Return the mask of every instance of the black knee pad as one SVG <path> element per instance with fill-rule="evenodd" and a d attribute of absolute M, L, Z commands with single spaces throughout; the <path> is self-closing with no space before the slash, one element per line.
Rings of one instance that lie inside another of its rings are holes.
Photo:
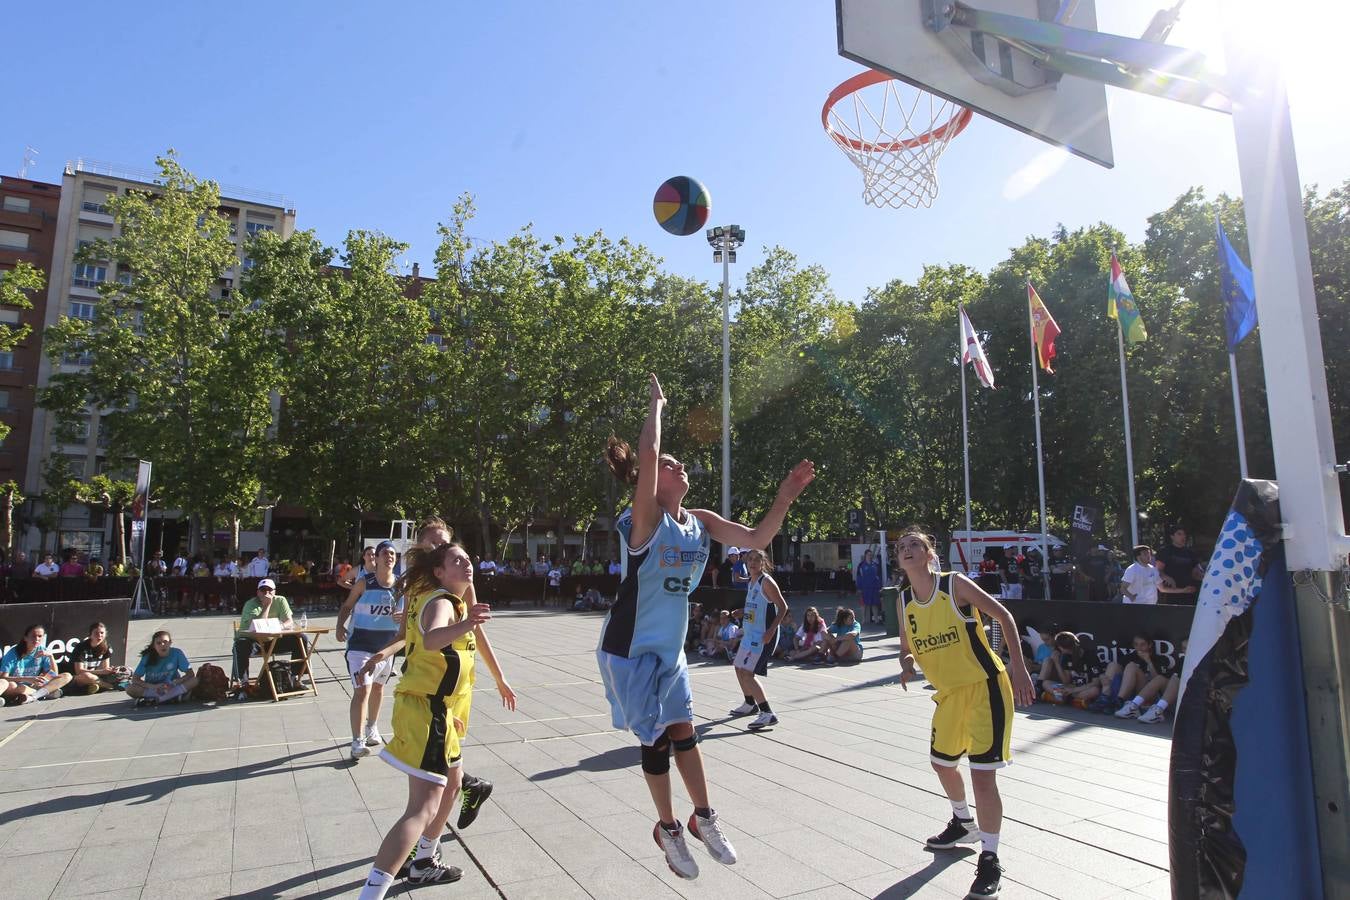
<path fill-rule="evenodd" d="M 663 739 L 657 745 L 649 747 L 645 745 L 641 747 L 641 766 L 644 772 L 654 775 L 664 775 L 668 773 L 670 768 L 670 744 Z"/>
<path fill-rule="evenodd" d="M 678 739 L 672 739 L 672 744 L 676 752 L 682 752 L 692 750 L 697 746 L 699 739 L 697 731 L 686 738 Z"/>

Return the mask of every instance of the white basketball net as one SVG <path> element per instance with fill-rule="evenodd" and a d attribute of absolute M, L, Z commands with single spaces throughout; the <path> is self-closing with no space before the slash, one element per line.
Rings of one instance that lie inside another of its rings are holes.
<path fill-rule="evenodd" d="M 938 194 L 937 161 L 960 128 L 943 126 L 955 122 L 963 111 L 962 107 L 927 91 L 919 90 L 897 80 L 887 79 L 877 84 L 861 88 L 838 100 L 829 111 L 828 132 L 833 141 L 858 168 L 864 176 L 863 197 L 866 203 L 879 207 L 929 207 Z"/>

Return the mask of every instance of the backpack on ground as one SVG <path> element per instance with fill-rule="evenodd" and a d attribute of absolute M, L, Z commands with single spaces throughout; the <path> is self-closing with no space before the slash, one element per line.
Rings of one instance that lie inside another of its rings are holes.
<path fill-rule="evenodd" d="M 208 663 L 201 666 L 197 673 L 198 683 L 193 693 L 194 698 L 203 702 L 222 702 L 228 697 L 229 678 L 222 668 L 213 664 Z"/>

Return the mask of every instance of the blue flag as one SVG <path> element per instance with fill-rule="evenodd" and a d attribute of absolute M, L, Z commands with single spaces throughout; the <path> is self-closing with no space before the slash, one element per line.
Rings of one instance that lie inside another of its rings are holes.
<path fill-rule="evenodd" d="M 1217 245 L 1220 267 L 1221 294 L 1224 301 L 1228 351 L 1233 353 L 1237 346 L 1258 324 L 1252 273 L 1250 269 L 1240 258 L 1230 243 L 1222 226 L 1216 216 Z"/>

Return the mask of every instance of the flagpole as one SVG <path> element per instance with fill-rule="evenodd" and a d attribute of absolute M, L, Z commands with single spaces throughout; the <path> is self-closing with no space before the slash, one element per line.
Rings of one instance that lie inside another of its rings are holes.
<path fill-rule="evenodd" d="M 1044 583 L 1044 599 L 1050 599 L 1050 589 L 1044 477 L 1039 402 L 1038 375 L 1039 362 L 1035 337 L 1035 324 L 1031 309 L 1030 296 L 1031 283 L 1028 277 L 1027 281 L 1028 293 L 1027 297 L 1032 376 L 1033 380 L 1033 395 L 1039 500 L 1042 574 Z"/>
<path fill-rule="evenodd" d="M 1123 334 L 1120 319 L 1117 317 L 1117 329 L 1124 422 L 1124 432 L 1126 455 L 1130 520 L 1131 547 L 1139 545 L 1135 482 L 1132 454 L 1132 442 L 1130 413 L 1126 375 L 1126 367 Z"/>
<path fill-rule="evenodd" d="M 958 307 L 958 321 L 959 341 L 958 360 L 961 373 L 961 388 L 963 435 L 964 482 L 965 502 L 965 524 L 967 533 L 972 531 L 970 468 L 968 436 L 968 420 L 965 351 L 966 353 L 965 338 L 962 317 L 964 307 Z M 970 560 L 966 560 L 969 568 Z M 967 541 L 967 547 L 971 546 Z"/>
<path fill-rule="evenodd" d="M 1243 418 L 1241 408 L 1240 394 L 1235 353 L 1230 351 L 1228 355 L 1233 397 L 1237 441 L 1240 467 L 1240 477 L 1244 479 L 1248 478 L 1248 471 L 1245 444 L 1245 434 Z"/>

